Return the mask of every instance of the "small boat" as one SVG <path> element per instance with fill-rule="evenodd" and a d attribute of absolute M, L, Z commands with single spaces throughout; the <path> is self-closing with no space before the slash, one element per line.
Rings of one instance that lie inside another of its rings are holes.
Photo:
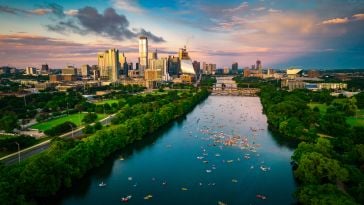
<path fill-rule="evenodd" d="M 232 179 L 233 184 L 234 183 L 237 183 L 239 181 L 235 179 Z"/>
<path fill-rule="evenodd" d="M 133 196 L 129 195 L 125 197 L 122 197 L 121 200 L 123 202 L 128 202 L 132 197 Z"/>
<path fill-rule="evenodd" d="M 183 188 L 180 189 L 183 191 L 188 191 L 188 189 L 183 187 Z"/>
<path fill-rule="evenodd" d="M 221 201 L 218 201 L 218 205 L 225 205 L 227 204 Z"/>
<path fill-rule="evenodd" d="M 205 157 L 199 156 L 196 158 L 200 160 L 204 158 Z"/>
<path fill-rule="evenodd" d="M 269 171 L 271 169 L 269 167 L 262 165 L 261 164 L 260 169 L 263 171 Z"/>
<path fill-rule="evenodd" d="M 206 170 L 207 173 L 211 173 L 212 171 L 213 170 L 208 170 L 210 169 Z"/>
<path fill-rule="evenodd" d="M 98 186 L 101 187 L 105 187 L 107 184 L 102 181 Z"/>
<path fill-rule="evenodd" d="M 152 198 L 153 196 L 150 194 L 149 194 L 143 198 L 146 200 L 148 200 Z"/>
<path fill-rule="evenodd" d="M 234 160 L 228 160 L 225 162 L 230 163 L 234 162 L 232 161 Z"/>
<path fill-rule="evenodd" d="M 263 195 L 259 194 L 258 195 L 257 193 L 256 198 L 264 200 L 268 198 L 267 197 Z"/>

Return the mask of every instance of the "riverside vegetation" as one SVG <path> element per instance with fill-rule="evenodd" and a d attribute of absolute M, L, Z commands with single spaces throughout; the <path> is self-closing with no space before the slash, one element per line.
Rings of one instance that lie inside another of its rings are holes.
<path fill-rule="evenodd" d="M 274 86 L 265 84 L 261 88 L 260 98 L 267 116 L 270 129 L 275 132 L 279 133 L 285 139 L 297 140 L 301 142 L 295 150 L 292 159 L 294 174 L 298 182 L 299 187 L 296 193 L 296 197 L 301 204 L 364 204 L 364 127 L 353 127 L 346 123 L 346 117 L 355 115 L 357 107 L 362 108 L 363 102 L 363 92 L 356 97 L 339 99 L 331 96 L 329 91 L 312 92 L 307 90 L 295 90 L 291 92 L 278 89 Z M 328 110 L 322 114 L 317 106 L 312 109 L 308 106 L 312 102 L 326 104 Z"/>
<path fill-rule="evenodd" d="M 80 140 L 66 139 L 55 138 L 52 143 L 49 149 L 24 161 L 17 165 L 7 166 L 0 166 L 0 202 L 7 204 L 36 204 L 37 200 L 55 194 L 62 188 L 71 187 L 75 180 L 79 179 L 89 170 L 102 164 L 104 159 L 117 150 L 121 149 L 137 140 L 140 140 L 175 119 L 186 114 L 207 97 L 209 93 L 205 88 L 201 90 L 193 90 L 181 92 L 173 91 L 163 91 L 166 93 L 159 95 L 133 96 L 133 103 L 127 104 L 118 112 L 113 120 L 111 125 L 93 133 L 97 129 L 89 131 L 90 135 Z"/>

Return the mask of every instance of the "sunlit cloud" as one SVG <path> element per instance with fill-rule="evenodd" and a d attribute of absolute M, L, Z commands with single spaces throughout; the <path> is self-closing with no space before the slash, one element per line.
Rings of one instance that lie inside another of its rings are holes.
<path fill-rule="evenodd" d="M 241 11 L 249 7 L 248 2 L 242 2 L 242 3 L 237 6 L 237 7 L 225 9 L 222 10 L 223 12 L 230 13 Z"/>
<path fill-rule="evenodd" d="M 354 20 L 364 20 L 364 14 L 356 14 L 352 16 Z"/>
<path fill-rule="evenodd" d="M 64 14 L 70 16 L 76 16 L 78 14 L 78 10 L 74 9 L 72 9 L 64 11 Z"/>
<path fill-rule="evenodd" d="M 322 24 L 344 24 L 349 22 L 349 18 L 345 17 L 346 18 L 336 18 L 323 21 L 322 20 Z"/>
<path fill-rule="evenodd" d="M 144 11 L 137 3 L 136 1 L 130 0 L 114 0 L 112 1 L 115 8 L 126 11 L 134 13 L 143 13 Z"/>

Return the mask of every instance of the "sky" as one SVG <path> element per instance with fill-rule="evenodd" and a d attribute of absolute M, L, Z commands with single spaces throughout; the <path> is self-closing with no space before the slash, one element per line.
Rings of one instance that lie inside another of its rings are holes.
<path fill-rule="evenodd" d="M 57 0 L 18 0 L 14 1 L 0 0 L 0 66 L 7 65 L 22 68 L 29 66 L 38 67 L 47 62 L 51 68 L 62 68 L 68 65 L 97 64 L 97 53 L 110 48 L 116 48 L 125 53 L 128 62 L 137 62 L 138 54 L 138 37 L 142 35 L 147 36 L 149 41 L 149 50 L 157 49 L 159 58 L 177 54 L 179 48 L 186 46 L 192 60 L 209 63 L 216 63 L 218 68 L 231 67 L 232 62 L 238 62 L 240 68 L 252 65 L 257 59 L 261 60 L 264 68 L 278 68 L 297 67 L 307 69 L 364 69 L 364 0 L 215 0 Z"/>

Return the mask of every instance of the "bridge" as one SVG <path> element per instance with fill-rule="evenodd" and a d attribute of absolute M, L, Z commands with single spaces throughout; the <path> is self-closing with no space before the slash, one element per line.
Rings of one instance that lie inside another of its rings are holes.
<path fill-rule="evenodd" d="M 257 95 L 260 91 L 260 89 L 256 88 L 238 88 L 234 89 L 215 89 L 212 90 L 211 95 L 216 96 L 250 96 L 252 97 L 257 96 Z"/>
<path fill-rule="evenodd" d="M 233 79 L 233 76 L 227 76 L 223 77 L 216 77 L 216 82 L 213 86 L 212 90 L 211 91 L 212 95 L 219 96 L 257 96 L 257 93 L 261 92 L 260 91 L 260 89 L 256 88 L 238 88 L 236 83 Z"/>

